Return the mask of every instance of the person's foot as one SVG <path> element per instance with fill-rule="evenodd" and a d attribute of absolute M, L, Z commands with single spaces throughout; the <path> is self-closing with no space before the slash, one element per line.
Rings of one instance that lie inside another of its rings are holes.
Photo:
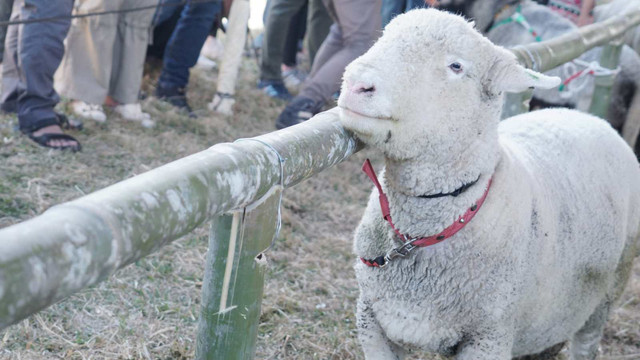
<path fill-rule="evenodd" d="M 205 56 L 201 55 L 200 55 L 197 60 L 196 67 L 206 71 L 210 71 L 216 69 L 217 67 L 217 63 L 213 60 L 212 60 Z"/>
<path fill-rule="evenodd" d="M 260 80 L 257 85 L 257 87 L 270 97 L 287 101 L 292 98 L 292 96 L 285 86 L 282 80 Z"/>
<path fill-rule="evenodd" d="M 77 151 L 81 150 L 81 145 L 77 140 L 63 132 L 59 125 L 51 125 L 39 129 L 28 134 L 28 137 L 40 145 L 46 147 L 61 150 L 66 150 Z"/>
<path fill-rule="evenodd" d="M 205 41 L 201 50 L 200 54 L 212 60 L 221 58 L 224 51 L 224 46 L 221 41 L 216 38 L 212 36 L 208 36 Z"/>
<path fill-rule="evenodd" d="M 279 116 L 276 121 L 276 128 L 281 129 L 301 123 L 309 119 L 321 111 L 325 102 L 312 100 L 312 99 L 300 96 L 296 96 L 286 107 Z"/>
<path fill-rule="evenodd" d="M 197 117 L 189 105 L 187 101 L 185 88 L 171 87 L 164 87 L 158 84 L 155 93 L 156 97 L 161 100 L 167 102 L 176 107 L 188 113 L 189 117 L 193 118 Z"/>
<path fill-rule="evenodd" d="M 283 82 L 287 89 L 292 90 L 295 92 L 299 91 L 299 90 L 303 83 L 306 77 L 306 74 L 296 68 L 291 68 L 287 67 L 289 68 L 283 69 L 282 74 Z"/>
<path fill-rule="evenodd" d="M 69 106 L 71 110 L 75 115 L 85 119 L 93 120 L 97 122 L 104 123 L 107 119 L 106 115 L 103 110 L 101 105 L 97 104 L 89 104 L 79 100 L 75 100 L 70 102 Z"/>
<path fill-rule="evenodd" d="M 139 122 L 143 127 L 147 128 L 151 128 L 155 126 L 155 122 L 151 118 L 151 116 L 147 113 L 143 112 L 139 103 L 133 103 L 131 104 L 127 104 L 119 105 L 115 106 L 113 110 L 120 115 L 123 119 L 131 121 Z"/>

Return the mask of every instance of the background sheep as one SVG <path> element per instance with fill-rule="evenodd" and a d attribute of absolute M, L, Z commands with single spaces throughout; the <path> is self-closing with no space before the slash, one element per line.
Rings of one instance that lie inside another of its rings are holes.
<path fill-rule="evenodd" d="M 588 114 L 566 109 L 548 109 L 524 114 L 499 122 L 504 92 L 521 92 L 532 86 L 552 88 L 559 80 L 524 69 L 510 52 L 492 44 L 461 17 L 430 9 L 411 11 L 392 20 L 374 47 L 347 67 L 338 104 L 344 126 L 385 155 L 385 169 L 379 178 L 389 199 L 391 217 L 398 231 L 416 238 L 438 234 L 471 210 L 491 183 L 487 198 L 474 219 L 455 235 L 430 248 L 417 248 L 405 258 L 394 259 L 383 268 L 370 267 L 359 261 L 354 270 L 361 290 L 357 313 L 359 336 L 367 359 L 401 359 L 404 349 L 417 348 L 466 360 L 505 359 L 559 349 L 557 345 L 570 340 L 572 359 L 593 359 L 611 306 L 625 285 L 640 235 L 640 170 L 635 155 L 607 123 Z M 354 252 L 363 259 L 374 259 L 399 246 L 399 240 L 382 217 L 375 188 L 355 235 Z M 450 193 L 466 184 L 472 185 L 457 196 L 424 197 L 430 195 Z"/>
<path fill-rule="evenodd" d="M 620 71 L 615 80 L 607 116 L 613 127 L 622 132 L 624 137 L 631 146 L 635 145 L 640 127 L 626 127 L 627 131 L 623 131 L 623 126 L 627 119 L 631 123 L 638 123 L 640 119 L 640 98 L 637 91 L 640 85 L 640 58 L 634 50 L 624 45 L 620 60 Z M 560 106 L 572 108 L 587 112 L 591 103 L 594 89 L 594 76 L 586 75 L 571 81 L 563 91 L 556 89 L 535 89 L 532 105 L 541 107 Z M 542 40 L 548 40 L 571 31 L 578 30 L 576 25 L 547 7 L 526 0 L 519 3 L 520 12 L 526 21 Z M 522 23 L 511 22 L 495 26 L 487 33 L 487 37 L 496 44 L 507 47 L 534 42 L 537 40 Z M 546 74 L 558 76 L 565 80 L 586 67 L 572 63 L 567 63 L 547 72 Z M 584 53 L 579 59 L 583 63 L 598 63 L 603 49 L 599 47 Z M 518 7 L 513 6 L 501 13 L 497 19 L 496 23 L 513 15 Z"/>

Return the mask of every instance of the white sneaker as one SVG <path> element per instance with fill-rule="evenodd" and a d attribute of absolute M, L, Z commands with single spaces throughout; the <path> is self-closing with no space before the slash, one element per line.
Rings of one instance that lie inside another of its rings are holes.
<path fill-rule="evenodd" d="M 300 89 L 307 75 L 303 72 L 297 69 L 293 68 L 288 70 L 282 71 L 282 76 L 285 87 L 293 92 L 299 92 Z"/>
<path fill-rule="evenodd" d="M 143 127 L 147 128 L 151 128 L 155 126 L 155 121 L 153 121 L 148 113 L 143 112 L 139 103 L 132 103 L 130 104 L 125 104 L 114 107 L 114 112 L 118 113 L 123 119 L 131 121 L 139 122 Z"/>
<path fill-rule="evenodd" d="M 207 71 L 213 70 L 217 68 L 217 63 L 214 61 L 205 56 L 201 55 L 200 55 L 197 60 L 196 67 Z"/>
<path fill-rule="evenodd" d="M 201 50 L 200 54 L 212 60 L 216 59 L 221 58 L 224 51 L 224 46 L 221 41 L 216 38 L 212 36 L 208 36 L 205 41 Z"/>
<path fill-rule="evenodd" d="M 76 115 L 82 118 L 87 119 L 93 120 L 101 123 L 105 122 L 107 118 L 103 110 L 101 105 L 97 104 L 89 104 L 79 100 L 75 100 L 70 103 L 70 107 L 72 112 Z"/>

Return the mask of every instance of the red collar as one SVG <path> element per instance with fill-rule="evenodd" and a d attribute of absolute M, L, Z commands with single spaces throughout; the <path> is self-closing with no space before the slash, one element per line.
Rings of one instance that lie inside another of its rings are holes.
<path fill-rule="evenodd" d="M 394 225 L 391 218 L 388 199 L 383 191 L 371 164 L 368 158 L 363 165 L 363 170 L 373 182 L 379 191 L 379 199 L 383 217 L 390 225 L 394 231 L 405 244 L 392 250 L 385 255 L 372 259 L 368 259 L 360 258 L 362 262 L 371 267 L 384 267 L 392 260 L 398 257 L 404 257 L 417 247 L 425 247 L 437 244 L 454 235 L 464 227 L 473 218 L 480 208 L 488 194 L 492 179 L 489 179 L 486 189 L 483 195 L 456 221 L 441 232 L 437 234 L 426 237 L 411 237 L 400 232 Z"/>

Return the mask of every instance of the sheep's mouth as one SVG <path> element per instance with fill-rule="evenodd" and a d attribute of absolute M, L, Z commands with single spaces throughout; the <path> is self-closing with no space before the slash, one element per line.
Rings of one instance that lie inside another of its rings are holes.
<path fill-rule="evenodd" d="M 395 119 L 391 117 L 379 116 L 371 115 L 360 112 L 346 107 L 339 106 L 340 108 L 346 115 L 351 116 L 359 117 L 363 118 L 380 120 L 387 121 L 396 121 Z"/>

